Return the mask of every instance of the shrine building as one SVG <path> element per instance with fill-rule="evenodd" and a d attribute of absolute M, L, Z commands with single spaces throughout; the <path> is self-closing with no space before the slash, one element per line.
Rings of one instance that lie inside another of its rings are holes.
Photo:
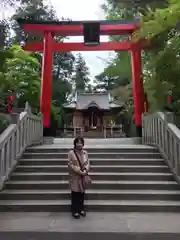
<path fill-rule="evenodd" d="M 79 128 L 81 128 L 81 131 L 86 132 L 92 131 L 95 132 L 103 132 L 104 128 L 112 126 L 112 124 L 116 124 L 114 120 L 116 115 L 119 113 L 124 106 L 124 102 L 115 102 L 114 98 L 112 97 L 110 93 L 106 92 L 100 93 L 90 93 L 76 92 L 74 99 L 68 104 L 64 106 L 65 110 L 67 114 L 71 114 L 72 118 L 71 127 L 74 129 Z M 69 129 L 70 126 L 65 126 Z"/>

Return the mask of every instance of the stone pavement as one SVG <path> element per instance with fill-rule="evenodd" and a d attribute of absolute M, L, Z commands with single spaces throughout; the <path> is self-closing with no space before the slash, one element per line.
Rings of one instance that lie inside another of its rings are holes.
<path fill-rule="evenodd" d="M 114 148 L 112 149 L 121 148 L 151 148 L 150 146 L 140 145 L 141 143 L 141 139 L 139 138 L 104 138 L 96 139 L 86 138 L 88 139 L 84 139 L 85 143 L 85 148 L 102 148 L 100 149 L 107 148 Z M 74 138 L 54 138 L 51 144 L 45 137 L 44 144 L 45 145 L 33 146 L 33 148 L 69 148 L 73 148 L 73 144 Z"/>
<path fill-rule="evenodd" d="M 87 147 L 91 146 L 95 147 L 94 146 L 98 145 L 102 147 L 104 146 L 109 147 L 109 145 L 112 146 L 119 146 L 120 148 L 120 145 L 129 145 L 140 144 L 138 143 L 142 140 L 139 138 L 98 138 L 85 138 L 84 141 L 85 141 L 85 145 L 87 145 Z M 68 146 L 68 145 L 72 146 L 73 144 L 74 138 L 54 138 L 53 140 L 53 144 L 57 146 Z"/>
<path fill-rule="evenodd" d="M 180 214 L 146 213 L 88 213 L 87 217 L 78 220 L 74 219 L 67 213 L 0 213 L 0 239 L 7 240 L 46 240 L 50 239 L 55 240 L 63 237 L 67 240 L 80 240 L 86 238 L 86 240 L 98 239 L 102 237 L 105 239 L 113 238 L 115 240 L 120 238 L 124 240 L 151 240 L 149 239 L 158 240 L 180 240 Z"/>

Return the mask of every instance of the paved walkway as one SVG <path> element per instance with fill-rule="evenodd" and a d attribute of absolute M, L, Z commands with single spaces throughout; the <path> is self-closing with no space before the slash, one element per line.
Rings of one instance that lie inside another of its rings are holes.
<path fill-rule="evenodd" d="M 104 145 L 105 143 L 106 147 L 108 145 L 117 145 L 124 144 L 126 145 L 139 144 L 140 138 L 85 138 L 85 144 L 89 145 L 94 145 L 98 144 L 99 145 Z M 74 139 L 75 138 L 54 138 L 54 144 L 68 144 L 68 145 L 73 143 Z"/>
<path fill-rule="evenodd" d="M 177 233 L 165 233 L 167 234 L 161 233 L 147 233 L 149 234 L 143 233 L 106 233 L 108 232 L 100 233 L 96 233 L 92 232 L 86 233 L 69 233 L 49 232 L 32 232 L 15 232 L 11 233 L 0 233 L 0 238 L 3 240 L 85 240 L 101 240 L 99 239 L 108 240 L 159 240 L 178 240 L 180 239 L 180 235 Z"/>
<path fill-rule="evenodd" d="M 108 138 L 94 139 L 88 138 L 83 140 L 85 140 L 85 148 L 108 148 L 106 147 L 115 149 L 118 148 L 152 148 L 149 146 L 144 145 L 140 145 L 141 143 L 141 139 L 137 138 Z M 72 148 L 73 146 L 73 144 L 74 138 L 55 138 L 52 140 L 48 138 L 45 139 L 45 145 L 35 146 L 32 148 Z M 54 142 L 52 143 L 48 143 L 52 141 Z"/>
<path fill-rule="evenodd" d="M 0 232 L 7 231 L 47 232 L 65 232 L 69 233 L 78 232 L 97 232 L 101 233 L 105 232 L 128 233 L 180 233 L 180 214 L 149 213 L 88 213 L 87 218 L 82 218 L 78 220 L 74 219 L 67 213 L 0 213 Z"/>
<path fill-rule="evenodd" d="M 114 149 L 122 149 L 120 148 L 127 149 L 133 149 L 142 148 L 140 149 L 155 148 L 150 146 L 144 145 L 140 145 L 134 144 L 130 145 L 110 144 L 88 144 L 86 143 L 84 147 L 87 149 L 91 148 L 100 149 L 98 148 L 103 149 L 108 149 L 106 148 L 111 149 L 111 148 Z M 71 143 L 67 144 L 47 144 L 35 146 L 33 146 L 33 148 L 37 148 L 38 150 L 38 148 L 43 149 L 43 148 L 47 149 L 50 148 L 50 149 L 56 148 L 63 149 L 65 148 L 69 149 L 73 148 L 73 144 Z"/>

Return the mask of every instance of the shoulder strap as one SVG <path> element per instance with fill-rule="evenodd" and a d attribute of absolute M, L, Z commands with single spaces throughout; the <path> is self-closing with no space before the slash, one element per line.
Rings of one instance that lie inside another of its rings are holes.
<path fill-rule="evenodd" d="M 83 170 L 83 168 L 80 160 L 78 155 L 75 150 L 73 150 L 78 162 L 81 169 L 82 172 Z"/>

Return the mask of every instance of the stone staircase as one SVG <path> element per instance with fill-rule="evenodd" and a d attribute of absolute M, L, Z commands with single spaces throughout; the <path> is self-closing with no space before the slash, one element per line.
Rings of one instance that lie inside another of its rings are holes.
<path fill-rule="evenodd" d="M 180 187 L 175 180 L 168 167 L 165 163 L 157 149 L 141 145 L 121 145 L 117 148 L 95 147 L 88 149 L 90 162 L 92 167 L 91 172 L 93 183 L 91 187 L 88 191 L 86 204 L 89 211 L 106 212 L 180 212 Z M 43 146 L 30 148 L 26 151 L 8 180 L 5 184 L 3 191 L 0 194 L 0 212 L 6 212 L 11 211 L 18 212 L 37 212 L 41 211 L 48 212 L 65 212 L 70 210 L 68 178 L 67 159 L 67 155 L 68 147 L 61 148 L 57 145 Z"/>
<path fill-rule="evenodd" d="M 88 131 L 83 133 L 83 137 L 88 138 L 94 139 L 95 138 L 103 138 L 104 136 L 104 135 L 103 131 L 96 129 L 98 130 L 94 129 L 95 130 L 91 129 L 89 130 Z"/>

